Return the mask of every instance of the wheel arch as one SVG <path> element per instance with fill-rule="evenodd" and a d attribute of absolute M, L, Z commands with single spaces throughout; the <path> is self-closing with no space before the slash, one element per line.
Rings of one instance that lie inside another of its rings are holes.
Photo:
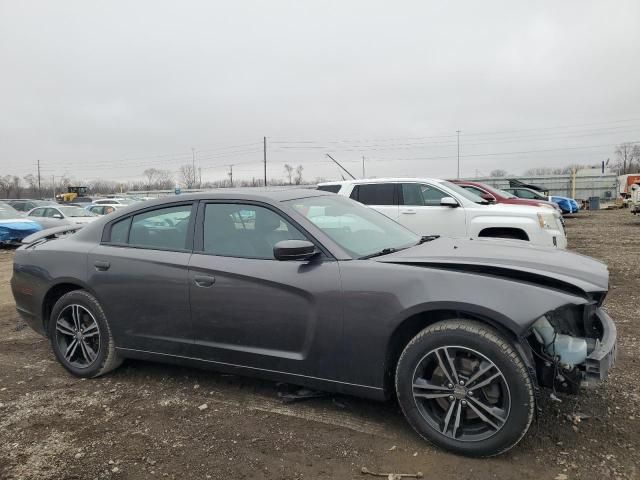
<path fill-rule="evenodd" d="M 443 303 L 414 309 L 406 313 L 403 319 L 396 325 L 387 342 L 384 365 L 384 388 L 386 396 L 390 397 L 395 395 L 395 371 L 400 356 L 405 347 L 420 331 L 437 322 L 450 319 L 460 319 L 473 320 L 484 324 L 494 329 L 513 345 L 522 357 L 532 377 L 533 384 L 537 386 L 535 371 L 535 366 L 529 346 L 521 342 L 517 334 L 510 327 L 514 322 L 498 312 L 482 307 L 466 304 L 447 304 Z"/>
<path fill-rule="evenodd" d="M 85 290 L 90 291 L 86 285 L 76 279 L 61 279 L 47 290 L 43 298 L 41 306 L 42 323 L 45 332 L 47 332 L 48 324 L 52 310 L 56 302 L 64 295 L 72 291 L 81 290 Z"/>
<path fill-rule="evenodd" d="M 488 227 L 481 230 L 478 235 L 480 237 L 507 238 L 512 238 L 526 241 L 530 240 L 529 236 L 525 230 L 520 228 L 510 227 Z"/>

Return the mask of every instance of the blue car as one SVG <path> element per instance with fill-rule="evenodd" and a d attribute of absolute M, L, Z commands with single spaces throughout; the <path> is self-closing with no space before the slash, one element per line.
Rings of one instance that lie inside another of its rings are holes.
<path fill-rule="evenodd" d="M 43 229 L 38 223 L 19 216 L 15 210 L 7 208 L 0 207 L 0 246 L 9 245 L 19 245 L 22 239 Z"/>
<path fill-rule="evenodd" d="M 573 199 L 565 197 L 555 196 L 551 196 L 549 200 L 555 203 L 560 207 L 563 214 L 578 213 L 579 209 L 577 202 Z"/>

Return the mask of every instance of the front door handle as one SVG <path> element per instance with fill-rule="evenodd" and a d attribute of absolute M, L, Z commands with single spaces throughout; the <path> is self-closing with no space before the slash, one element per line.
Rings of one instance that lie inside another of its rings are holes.
<path fill-rule="evenodd" d="M 195 276 L 194 277 L 194 282 L 196 286 L 205 288 L 207 287 L 211 287 L 215 282 L 215 277 L 213 276 L 201 275 L 197 275 Z"/>
<path fill-rule="evenodd" d="M 110 267 L 110 263 L 106 261 L 96 261 L 95 260 L 94 265 L 97 271 L 105 271 L 109 269 Z"/>
<path fill-rule="evenodd" d="M 412 209 L 408 209 L 406 210 L 401 210 L 401 213 L 404 214 L 416 214 L 416 211 Z"/>

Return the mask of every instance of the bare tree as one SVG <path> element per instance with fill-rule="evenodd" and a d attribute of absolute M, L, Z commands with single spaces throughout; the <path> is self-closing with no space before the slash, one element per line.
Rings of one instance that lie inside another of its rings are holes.
<path fill-rule="evenodd" d="M 500 169 L 495 169 L 490 172 L 490 177 L 497 177 L 495 178 L 503 177 L 507 176 L 508 172 L 506 170 Z"/>
<path fill-rule="evenodd" d="M 38 183 L 37 178 L 32 174 L 28 174 L 23 177 L 24 182 L 25 182 L 29 189 L 29 196 L 36 196 L 37 192 L 37 187 Z"/>
<path fill-rule="evenodd" d="M 0 177 L 0 190 L 2 191 L 3 197 L 4 198 L 9 198 L 10 196 L 11 189 L 12 185 L 12 176 L 10 175 L 5 175 Z"/>
<path fill-rule="evenodd" d="M 615 148 L 615 152 L 617 159 L 616 165 L 619 169 L 621 174 L 630 173 L 633 169 L 633 164 L 634 160 L 640 163 L 640 145 L 631 143 L 624 143 Z"/>
<path fill-rule="evenodd" d="M 147 181 L 147 185 L 148 189 L 152 189 L 152 186 L 155 180 L 157 179 L 159 171 L 157 169 L 153 168 L 149 168 L 145 170 L 144 169 L 143 175 L 146 177 Z"/>
<path fill-rule="evenodd" d="M 11 179 L 12 186 L 15 196 L 15 198 L 20 198 L 20 196 L 22 189 L 21 178 L 18 176 L 13 175 L 12 180 Z"/>
<path fill-rule="evenodd" d="M 289 184 L 292 184 L 292 179 L 294 168 L 290 165 L 285 163 L 284 168 L 289 181 Z"/>
<path fill-rule="evenodd" d="M 302 182 L 302 177 L 303 167 L 302 165 L 298 165 L 295 170 L 296 172 L 295 183 L 296 185 L 300 185 Z"/>
<path fill-rule="evenodd" d="M 194 188 L 197 182 L 197 173 L 195 169 L 192 164 L 184 164 L 179 168 L 180 176 L 181 180 L 185 188 L 189 189 Z"/>
<path fill-rule="evenodd" d="M 157 170 L 156 189 L 171 189 L 174 185 L 174 179 L 171 171 L 167 170 Z"/>

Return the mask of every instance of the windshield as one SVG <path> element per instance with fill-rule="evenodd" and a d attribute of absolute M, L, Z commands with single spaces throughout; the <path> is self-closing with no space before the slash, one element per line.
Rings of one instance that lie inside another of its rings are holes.
<path fill-rule="evenodd" d="M 385 249 L 391 249 L 398 250 L 415 245 L 419 242 L 420 237 L 384 215 L 357 202 L 337 195 L 328 195 L 291 200 L 283 202 L 288 205 L 311 222 L 353 257 L 358 258 L 374 254 Z"/>
<path fill-rule="evenodd" d="M 58 207 L 65 217 L 91 217 L 95 216 L 93 213 L 88 211 L 81 207 L 69 206 L 62 207 Z"/>
<path fill-rule="evenodd" d="M 506 198 L 512 199 L 513 198 L 519 198 L 514 195 L 504 190 L 499 189 L 491 186 L 490 185 L 482 184 L 482 187 L 486 190 L 495 195 L 502 196 Z"/>
<path fill-rule="evenodd" d="M 4 204 L 0 204 L 0 220 L 15 219 L 19 218 L 20 214 L 14 209 L 8 205 Z"/>
<path fill-rule="evenodd" d="M 461 196 L 475 203 L 482 204 L 487 204 L 488 202 L 479 196 L 472 192 L 456 184 L 446 181 L 438 182 L 438 183 L 452 190 Z"/>
<path fill-rule="evenodd" d="M 518 198 L 517 196 L 511 193 L 504 190 L 498 189 L 492 189 L 494 190 L 506 198 L 512 199 L 517 198 Z"/>

